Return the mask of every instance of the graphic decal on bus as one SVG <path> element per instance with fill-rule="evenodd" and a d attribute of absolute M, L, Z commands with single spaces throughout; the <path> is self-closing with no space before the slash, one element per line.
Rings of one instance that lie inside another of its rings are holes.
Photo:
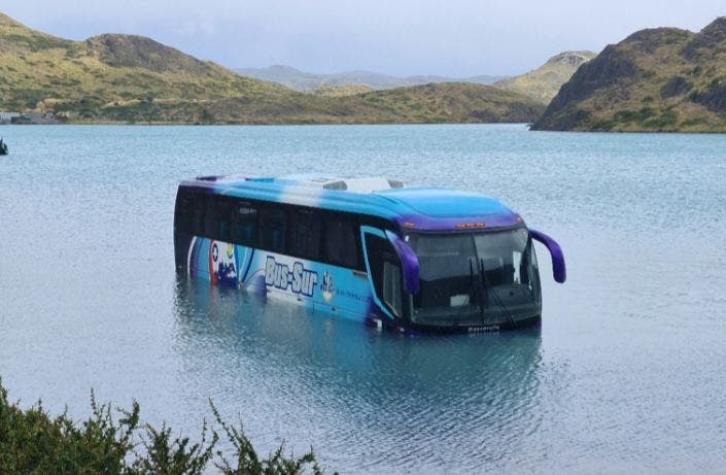
<path fill-rule="evenodd" d="M 305 268 L 302 262 L 296 261 L 292 264 L 292 269 L 289 268 L 287 264 L 278 263 L 273 256 L 268 256 L 266 261 L 265 270 L 265 281 L 266 285 L 275 287 L 281 290 L 286 290 L 289 288 L 293 293 L 302 294 L 309 297 L 313 295 L 314 289 L 317 283 L 317 272 Z"/>
<path fill-rule="evenodd" d="M 323 298 L 326 303 L 330 303 L 334 296 L 335 292 L 334 284 L 332 275 L 328 272 L 324 272 L 323 276 L 323 280 L 321 284 L 321 290 Z"/>
<path fill-rule="evenodd" d="M 375 311 L 368 279 L 353 275 L 351 270 L 264 251 L 248 247 L 201 237 L 193 237 L 187 255 L 189 275 L 209 280 L 211 284 L 239 288 L 265 298 L 271 297 L 284 300 L 290 298 L 309 307 L 332 312 L 345 318 L 362 320 Z"/>
<path fill-rule="evenodd" d="M 238 265 L 236 257 L 235 245 L 218 241 L 211 241 L 208 258 L 209 266 L 209 273 L 212 283 L 217 284 L 237 286 L 238 281 Z"/>

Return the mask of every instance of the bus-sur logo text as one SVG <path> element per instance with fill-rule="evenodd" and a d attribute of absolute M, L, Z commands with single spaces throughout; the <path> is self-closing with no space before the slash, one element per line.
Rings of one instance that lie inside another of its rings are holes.
<path fill-rule="evenodd" d="M 265 272 L 265 279 L 266 285 L 275 287 L 282 290 L 290 289 L 294 293 L 302 294 L 306 296 L 312 296 L 317 280 L 317 273 L 306 269 L 301 262 L 294 262 L 291 271 L 287 264 L 278 263 L 273 256 L 268 256 L 266 261 Z"/>

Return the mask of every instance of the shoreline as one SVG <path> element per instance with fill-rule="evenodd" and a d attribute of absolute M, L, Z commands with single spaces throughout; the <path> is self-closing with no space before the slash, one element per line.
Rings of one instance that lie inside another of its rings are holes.
<path fill-rule="evenodd" d="M 73 121 L 69 122 L 26 124 L 0 124 L 0 128 L 5 126 L 12 127 L 46 127 L 69 126 L 113 126 L 144 127 L 285 127 L 308 126 L 425 126 L 448 125 L 525 125 L 530 126 L 527 132 L 533 132 L 551 134 L 561 133 L 568 134 L 637 135 L 645 134 L 666 135 L 725 135 L 726 131 L 712 131 L 654 130 L 540 130 L 533 130 L 529 122 L 278 122 L 265 122 L 205 123 L 171 122 L 132 122 L 114 121 L 84 122 Z"/>

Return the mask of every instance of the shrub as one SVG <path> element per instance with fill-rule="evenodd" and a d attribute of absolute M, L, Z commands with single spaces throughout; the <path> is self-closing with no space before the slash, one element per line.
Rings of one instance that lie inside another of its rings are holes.
<path fill-rule="evenodd" d="M 195 475 L 205 473 L 214 468 L 226 475 L 256 474 L 275 475 L 310 473 L 322 474 L 312 450 L 298 458 L 285 455 L 284 444 L 265 458 L 260 458 L 249 439 L 244 435 L 241 424 L 237 427 L 228 425 L 210 400 L 210 404 L 214 417 L 234 450 L 234 457 L 231 462 L 218 448 L 219 434 L 203 423 L 200 442 L 193 442 L 187 437 L 173 435 L 172 429 L 163 424 L 160 429 L 141 423 L 139 403 L 133 402 L 130 410 L 117 409 L 119 417 L 114 419 L 110 404 L 99 404 L 91 391 L 91 416 L 81 424 L 73 421 L 66 412 L 54 418 L 49 415 L 40 401 L 26 411 L 8 400 L 8 394 L 0 378 L 0 473 L 86 474 L 131 475 L 141 474 L 172 475 Z"/>

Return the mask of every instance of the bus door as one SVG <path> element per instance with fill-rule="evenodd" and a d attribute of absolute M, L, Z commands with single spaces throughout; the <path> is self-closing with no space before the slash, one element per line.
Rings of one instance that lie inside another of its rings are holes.
<path fill-rule="evenodd" d="M 391 319 L 403 318 L 408 307 L 405 300 L 403 284 L 403 273 L 401 260 L 395 248 L 388 238 L 385 232 L 379 229 L 366 226 L 361 227 L 362 242 L 364 249 L 365 264 L 371 286 L 373 290 L 375 303 L 382 312 Z"/>

